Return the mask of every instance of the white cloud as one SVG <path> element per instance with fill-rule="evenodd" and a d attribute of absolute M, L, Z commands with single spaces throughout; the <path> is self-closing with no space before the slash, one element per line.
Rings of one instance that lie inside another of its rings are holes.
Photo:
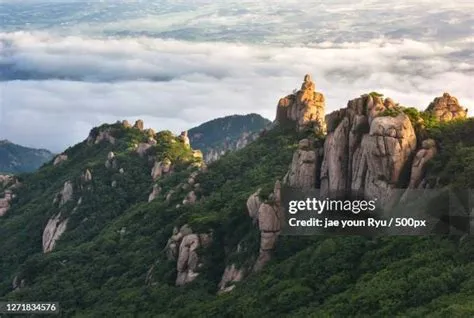
<path fill-rule="evenodd" d="M 455 37 L 450 41 L 431 39 L 424 40 L 416 33 L 411 37 L 386 36 L 389 32 L 401 30 L 386 23 L 387 33 L 370 21 L 381 19 L 380 13 L 387 13 L 386 21 L 398 26 L 401 22 L 389 9 L 390 5 L 379 1 L 363 1 L 360 17 L 354 7 L 349 10 L 340 10 L 348 5 L 341 1 L 328 5 L 317 2 L 308 12 L 301 9 L 300 1 L 288 1 L 285 5 L 271 6 L 233 3 L 227 7 L 210 3 L 191 15 L 208 27 L 206 42 L 200 40 L 205 29 L 200 27 L 188 33 L 174 33 L 175 37 L 195 35 L 196 41 L 164 39 L 142 36 L 108 38 L 96 33 L 102 24 L 104 30 L 130 29 L 140 12 L 130 11 L 123 23 L 111 22 L 73 23 L 61 33 L 55 28 L 44 32 L 26 31 L 0 33 L 0 136 L 26 145 L 49 148 L 58 151 L 85 138 L 90 128 L 105 121 L 144 119 L 147 126 L 177 132 L 219 116 L 257 112 L 273 120 L 277 100 L 300 86 L 304 74 L 312 73 L 318 90 L 326 94 L 327 112 L 344 107 L 349 100 L 369 91 L 379 91 L 406 105 L 425 108 L 433 98 L 447 91 L 458 97 L 463 105 L 474 107 L 472 35 Z M 188 13 L 170 13 L 162 22 L 153 16 L 154 12 L 148 7 L 142 27 L 161 32 L 197 27 Z M 430 4 L 427 0 L 416 6 L 403 6 L 400 10 L 414 11 L 406 19 L 430 18 L 421 10 Z M 254 43 L 253 31 L 258 41 L 267 30 L 269 44 Z M 455 10 L 453 6 L 438 1 L 438 11 Z M 247 5 L 242 21 L 232 12 Z M 228 43 L 229 38 L 238 38 L 244 33 L 243 43 Z M 291 44 L 278 42 L 282 39 L 291 39 L 296 26 L 295 39 Z M 325 11 L 323 7 L 335 9 L 334 17 Z M 461 24 L 467 19 L 460 13 L 457 19 Z M 73 26 L 85 32 L 71 34 Z M 297 44 L 304 37 L 311 45 Z M 341 15 L 344 23 L 335 24 Z M 233 16 L 228 20 L 223 20 L 222 16 Z M 230 27 L 226 34 L 222 33 L 225 27 Z M 217 41 L 219 37 L 228 42 Z"/>

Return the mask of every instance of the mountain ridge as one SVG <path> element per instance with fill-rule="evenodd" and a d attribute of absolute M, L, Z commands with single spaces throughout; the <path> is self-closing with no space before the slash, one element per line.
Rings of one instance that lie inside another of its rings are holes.
<path fill-rule="evenodd" d="M 38 149 L 19 145 L 14 143 L 9 140 L 4 139 L 0 141 L 0 172 L 5 173 L 15 173 L 32 172 L 51 159 L 55 155 L 47 149 Z"/>
<path fill-rule="evenodd" d="M 316 90 L 311 77 L 306 75 L 299 91 L 278 100 L 274 125 L 244 147 L 206 165 L 201 151 L 192 149 L 188 134 L 174 135 L 167 131 L 155 133 L 138 120 L 133 126 L 126 121 L 94 128 L 87 139 L 64 152 L 56 164 L 51 161 L 36 173 L 18 180 L 18 189 L 7 187 L 15 197 L 4 198 L 11 205 L 0 221 L 0 271 L 7 274 L 0 281 L 0 299 L 25 300 L 52 298 L 59 300 L 66 316 L 133 315 L 139 312 L 165 316 L 229 317 L 278 315 L 291 317 L 400 315 L 413 317 L 474 314 L 471 277 L 474 273 L 472 262 L 474 243 L 470 238 L 436 237 L 384 237 L 380 238 L 319 236 L 299 237 L 281 236 L 281 186 L 288 185 L 298 188 L 319 188 L 329 193 L 359 191 L 390 200 L 392 191 L 400 185 L 407 189 L 453 186 L 474 188 L 474 121 L 463 113 L 464 108 L 448 94 L 433 100 L 433 106 L 422 112 L 404 107 L 374 91 L 349 101 L 345 108 L 325 115 L 324 95 Z M 26 230 L 24 235 L 17 235 L 18 228 Z"/>
<path fill-rule="evenodd" d="M 216 160 L 221 156 L 230 151 L 241 149 L 249 143 L 257 138 L 259 133 L 270 125 L 271 121 L 254 112 L 246 115 L 233 115 L 220 117 L 206 122 L 198 126 L 188 130 L 191 144 L 196 148 L 201 150 L 204 155 L 204 160 L 208 163 Z"/>

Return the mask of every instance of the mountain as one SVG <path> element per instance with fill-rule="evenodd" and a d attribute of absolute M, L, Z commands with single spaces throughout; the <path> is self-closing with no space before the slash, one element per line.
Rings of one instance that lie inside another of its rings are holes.
<path fill-rule="evenodd" d="M 201 151 L 191 149 L 186 132 L 177 137 L 168 131 L 155 132 L 138 121 L 133 127 L 126 121 L 94 128 L 84 141 L 70 148 L 33 174 L 2 181 L 4 196 L 0 204 L 6 207 L 0 221 L 0 300 L 31 301 L 40 299 L 58 301 L 63 315 L 69 317 L 122 316 L 185 317 L 348 317 L 353 316 L 448 317 L 468 317 L 473 315 L 474 240 L 468 236 L 443 235 L 433 236 L 400 236 L 282 235 L 282 194 L 285 187 L 309 190 L 318 189 L 329 196 L 334 193 L 375 195 L 387 203 L 401 190 L 408 196 L 417 189 L 470 189 L 474 188 L 474 121 L 455 97 L 446 93 L 436 98 L 423 112 L 403 106 L 377 92 L 364 94 L 349 101 L 346 107 L 325 116 L 326 101 L 323 94 L 314 90 L 314 82 L 306 75 L 300 90 L 278 100 L 274 125 L 245 147 L 229 153 L 206 166 Z M 432 209 L 448 209 L 448 201 L 441 196 Z"/>
<path fill-rule="evenodd" d="M 194 148 L 199 149 L 203 152 L 205 161 L 209 163 L 216 160 L 221 156 L 229 151 L 237 150 L 243 148 L 250 142 L 256 139 L 261 131 L 271 124 L 270 120 L 264 118 L 257 114 L 250 114 L 246 115 L 235 115 L 219 118 L 209 121 L 189 130 L 188 132 L 191 144 Z"/>
<path fill-rule="evenodd" d="M 37 169 L 42 165 L 53 157 L 53 155 L 50 151 L 43 149 L 36 149 L 25 147 L 11 143 L 7 140 L 0 140 L 0 172 L 9 173 L 31 172 Z"/>

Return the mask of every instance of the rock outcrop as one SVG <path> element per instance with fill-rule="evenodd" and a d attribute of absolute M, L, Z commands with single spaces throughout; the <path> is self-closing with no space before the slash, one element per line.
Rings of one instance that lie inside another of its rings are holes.
<path fill-rule="evenodd" d="M 280 233 L 283 217 L 283 211 L 281 207 L 280 193 L 281 189 L 281 184 L 278 180 L 275 184 L 273 193 L 269 197 L 267 201 L 263 202 L 259 205 L 257 214 L 255 217 L 255 207 L 260 201 L 256 199 L 254 193 L 248 200 L 248 208 L 250 205 L 249 215 L 257 218 L 258 222 L 258 227 L 260 231 L 260 249 L 258 258 L 254 266 L 254 271 L 258 271 L 262 269 L 265 264 L 271 259 L 271 254 L 275 246 L 278 237 Z"/>
<path fill-rule="evenodd" d="M 399 183 L 401 174 L 406 168 L 415 152 L 417 141 L 414 129 L 408 116 L 402 113 L 395 117 L 389 116 L 380 116 L 384 110 L 396 107 L 392 100 L 370 95 L 363 95 L 362 97 L 349 102 L 348 107 L 332 113 L 326 116 L 328 131 L 324 146 L 324 154 L 321 169 L 321 196 L 334 196 L 356 194 L 363 194 L 368 197 L 377 197 L 382 204 L 390 202 L 392 198 L 391 189 L 403 185 Z"/>
<path fill-rule="evenodd" d="M 448 93 L 444 93 L 441 97 L 437 97 L 430 104 L 426 110 L 426 112 L 430 113 L 436 118 L 442 122 L 451 120 L 456 119 L 462 119 L 466 118 L 468 113 L 468 109 L 461 106 L 458 101 L 456 97 L 452 96 Z"/>
<path fill-rule="evenodd" d="M 211 243 L 212 238 L 210 234 L 195 234 L 188 225 L 183 225 L 179 231 L 175 228 L 172 236 L 169 240 L 166 248 L 169 258 L 177 261 L 177 272 L 176 285 L 181 286 L 191 282 L 199 275 L 198 270 L 202 263 L 197 252 L 198 247 L 206 247 Z"/>
<path fill-rule="evenodd" d="M 92 174 L 90 170 L 88 169 L 86 169 L 86 170 L 82 176 L 82 180 L 85 182 L 89 182 L 92 181 Z"/>
<path fill-rule="evenodd" d="M 123 120 L 122 122 L 122 126 L 126 128 L 130 128 L 132 127 L 128 120 Z"/>
<path fill-rule="evenodd" d="M 323 133 L 325 130 L 325 99 L 323 94 L 315 91 L 315 85 L 311 78 L 311 75 L 306 74 L 301 89 L 292 94 L 280 99 L 277 108 L 277 113 L 275 121 L 279 123 L 283 123 L 289 121 L 296 122 L 297 129 L 301 131 L 309 127 L 314 127 Z"/>
<path fill-rule="evenodd" d="M 188 138 L 188 132 L 186 131 L 182 131 L 179 137 L 179 138 L 187 148 L 191 148 L 189 136 Z"/>
<path fill-rule="evenodd" d="M 0 197 L 0 217 L 4 216 L 8 211 L 11 207 L 11 202 L 15 197 L 15 193 L 14 195 L 13 190 L 19 186 L 20 184 L 17 178 L 12 176 L 6 175 L 0 175 L 0 191 L 3 191 L 3 197 Z"/>
<path fill-rule="evenodd" d="M 56 157 L 54 160 L 53 165 L 56 166 L 63 162 L 68 160 L 68 156 L 65 154 L 61 154 L 57 156 Z"/>
<path fill-rule="evenodd" d="M 239 282 L 243 279 L 245 274 L 243 269 L 237 269 L 236 265 L 235 264 L 231 264 L 225 268 L 224 273 L 220 282 L 218 286 L 219 290 L 219 294 L 229 292 L 233 290 L 235 286 L 233 283 Z"/>
<path fill-rule="evenodd" d="M 160 193 L 161 191 L 161 187 L 159 187 L 159 186 L 155 184 L 153 187 L 152 191 L 149 196 L 148 201 L 149 202 L 150 202 L 156 199 Z"/>
<path fill-rule="evenodd" d="M 107 156 L 107 159 L 105 163 L 105 167 L 108 169 L 113 168 L 114 170 L 117 166 L 117 162 L 115 157 L 115 153 L 113 152 L 109 152 Z"/>
<path fill-rule="evenodd" d="M 71 200 L 73 196 L 73 187 L 72 182 L 68 181 L 67 180 L 64 184 L 62 191 L 59 194 L 60 200 L 59 207 L 61 207 Z"/>
<path fill-rule="evenodd" d="M 164 160 L 156 162 L 155 163 L 152 169 L 151 174 L 152 179 L 155 181 L 161 177 L 162 176 L 170 173 L 172 169 L 172 164 L 170 160 L 166 158 Z"/>
<path fill-rule="evenodd" d="M 25 287 L 26 286 L 26 282 L 25 279 L 21 279 L 17 276 L 15 276 L 12 283 L 12 287 L 13 291 L 17 291 Z"/>
<path fill-rule="evenodd" d="M 136 128 L 140 130 L 141 131 L 145 130 L 144 129 L 144 124 L 143 120 L 140 119 L 136 121 L 134 125 L 134 128 Z"/>
<path fill-rule="evenodd" d="M 250 217 L 255 221 L 258 220 L 258 212 L 261 205 L 263 203 L 259 196 L 260 194 L 261 189 L 259 189 L 248 198 L 246 203 L 248 212 Z"/>
<path fill-rule="evenodd" d="M 153 145 L 150 143 L 141 143 L 137 145 L 136 152 L 140 155 L 138 156 L 144 157 L 147 152 Z"/>
<path fill-rule="evenodd" d="M 301 89 L 295 93 L 280 100 L 277 110 L 276 123 L 295 122 L 299 131 L 313 124 L 328 131 L 323 146 L 315 142 L 311 137 L 300 141 L 283 182 L 287 186 L 300 189 L 320 189 L 321 197 L 343 196 L 347 197 L 363 195 L 367 198 L 376 198 L 381 206 L 388 207 L 400 199 L 398 189 L 424 187 L 423 180 L 426 168 L 426 163 L 436 155 L 436 144 L 434 140 L 428 139 L 418 143 L 415 130 L 409 116 L 404 113 L 404 108 L 389 98 L 382 98 L 381 94 L 375 93 L 367 94 L 348 102 L 347 107 L 328 114 L 323 121 L 321 116 L 324 109 L 324 97 L 314 92 L 314 84 L 307 75 Z M 260 199 L 260 189 L 247 199 L 247 208 L 249 215 L 258 225 L 260 232 L 260 252 L 252 270 L 259 271 L 271 258 L 271 254 L 281 229 L 281 222 L 283 217 L 280 199 L 281 184 L 277 181 L 273 192 L 265 202 Z M 441 98 L 436 99 L 427 109 L 442 121 L 465 117 L 467 110 L 462 109 L 455 98 L 446 94 Z M 421 145 L 421 149 L 417 149 L 417 143 Z"/>
<path fill-rule="evenodd" d="M 8 211 L 10 208 L 10 201 L 12 200 L 13 196 L 11 190 L 6 190 L 4 193 L 4 197 L 2 198 L 0 198 L 0 217 L 4 216 Z"/>
<path fill-rule="evenodd" d="M 43 249 L 43 253 L 48 253 L 52 251 L 56 245 L 58 240 L 65 231 L 68 223 L 68 219 L 61 219 L 61 213 L 60 213 L 49 220 L 43 232 L 42 241 Z"/>
<path fill-rule="evenodd" d="M 115 144 L 116 140 L 112 135 L 110 129 L 106 129 L 108 130 L 100 131 L 94 142 L 96 144 L 97 144 L 103 141 L 106 141 L 112 144 Z"/>

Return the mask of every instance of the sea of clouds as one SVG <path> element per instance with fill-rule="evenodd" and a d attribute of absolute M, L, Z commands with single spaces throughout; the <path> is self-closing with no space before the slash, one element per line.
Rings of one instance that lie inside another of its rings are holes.
<path fill-rule="evenodd" d="M 158 130 L 169 129 L 176 133 L 217 117 L 255 112 L 273 120 L 278 99 L 300 87 L 304 74 L 311 73 L 318 90 L 324 93 L 328 112 L 345 106 L 348 100 L 371 91 L 378 91 L 405 105 L 424 109 L 434 98 L 446 91 L 458 97 L 462 105 L 474 109 L 474 44 L 474 18 L 467 12 L 474 10 L 473 1 L 418 1 L 415 5 L 407 1 L 364 1 L 354 4 L 349 1 L 286 1 L 282 4 L 268 0 L 256 2 L 235 1 L 50 1 L 30 0 L 23 2 L 4 0 L 0 7 L 0 67 L 0 139 L 5 138 L 25 145 L 48 148 L 57 152 L 86 138 L 88 132 L 93 126 L 122 119 L 144 119 L 146 126 Z"/>

